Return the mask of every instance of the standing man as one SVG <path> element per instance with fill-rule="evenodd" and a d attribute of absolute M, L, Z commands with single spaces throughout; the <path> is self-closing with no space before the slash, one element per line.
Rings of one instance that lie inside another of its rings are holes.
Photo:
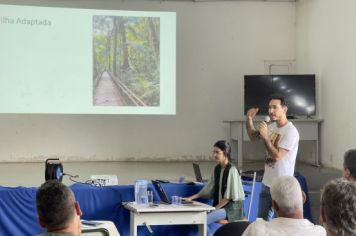
<path fill-rule="evenodd" d="M 287 118 L 287 111 L 288 109 L 285 97 L 277 94 L 272 94 L 269 100 L 268 112 L 272 122 L 274 123 L 268 125 L 265 121 L 260 123 L 258 129 L 255 128 L 253 121 L 259 109 L 260 108 L 251 108 L 246 115 L 246 127 L 250 140 L 262 139 L 266 148 L 265 167 L 261 190 L 259 198 L 259 206 L 258 217 L 267 220 L 273 219 L 274 213 L 270 191 L 270 187 L 274 179 L 281 176 L 293 176 L 294 172 L 299 140 L 299 133 L 293 124 Z"/>

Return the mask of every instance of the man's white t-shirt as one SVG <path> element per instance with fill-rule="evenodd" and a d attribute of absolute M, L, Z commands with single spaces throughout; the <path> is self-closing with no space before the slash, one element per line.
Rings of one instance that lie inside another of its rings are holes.
<path fill-rule="evenodd" d="M 306 219 L 294 219 L 290 218 L 278 217 L 268 222 L 264 220 L 260 219 L 250 224 L 244 232 L 242 236 L 281 236 L 285 235 L 292 236 L 326 236 L 326 232 L 324 228 L 318 225 L 315 225 Z"/>
<path fill-rule="evenodd" d="M 282 148 L 288 150 L 288 152 L 285 157 L 273 163 L 266 161 L 265 168 L 263 179 L 263 184 L 270 187 L 274 179 L 281 176 L 293 176 L 295 167 L 296 158 L 298 150 L 299 138 L 299 134 L 292 122 L 289 122 L 285 125 L 281 127 L 277 127 L 276 122 L 274 122 L 268 126 L 268 135 L 273 145 L 277 148 Z M 268 152 L 267 155 L 266 160 L 268 159 Z"/>

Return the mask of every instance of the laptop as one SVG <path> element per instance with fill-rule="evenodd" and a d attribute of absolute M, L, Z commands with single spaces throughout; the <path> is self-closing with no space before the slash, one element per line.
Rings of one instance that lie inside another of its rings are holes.
<path fill-rule="evenodd" d="M 202 176 L 199 164 L 197 163 L 192 163 L 193 167 L 196 180 L 199 183 L 203 183 L 208 182 L 208 180 L 204 180 L 202 177 Z"/>
<path fill-rule="evenodd" d="M 153 186 L 158 193 L 162 204 L 171 204 L 171 200 L 170 199 L 164 190 L 162 186 L 160 181 L 154 180 L 152 180 L 152 182 Z M 189 202 L 182 200 L 182 205 L 192 205 L 195 203 L 193 202 Z"/>

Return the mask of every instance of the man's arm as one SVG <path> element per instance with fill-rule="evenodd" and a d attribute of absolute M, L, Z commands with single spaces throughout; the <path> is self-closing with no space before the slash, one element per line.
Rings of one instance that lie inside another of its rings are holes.
<path fill-rule="evenodd" d="M 253 121 L 253 120 L 257 113 L 259 109 L 257 108 L 252 108 L 248 110 L 246 114 L 246 127 L 248 135 L 250 139 L 251 140 L 255 140 L 259 137 L 259 133 L 254 126 Z"/>
<path fill-rule="evenodd" d="M 266 139 L 263 139 L 265 147 L 266 147 L 267 151 L 268 152 L 270 157 L 277 161 L 282 159 L 286 156 L 289 151 L 283 148 L 277 148 L 273 145 L 269 139 L 265 140 Z"/>
<path fill-rule="evenodd" d="M 259 128 L 259 133 L 261 138 L 262 138 L 267 151 L 270 157 L 276 161 L 283 159 L 287 154 L 289 151 L 286 149 L 278 147 L 275 147 L 268 137 L 268 127 L 266 123 L 265 122 L 261 122 Z M 274 142 L 278 143 L 278 139 Z"/>

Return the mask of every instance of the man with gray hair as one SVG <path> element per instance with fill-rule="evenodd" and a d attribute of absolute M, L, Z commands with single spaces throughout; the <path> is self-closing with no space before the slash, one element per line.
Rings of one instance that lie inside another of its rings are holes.
<path fill-rule="evenodd" d="M 40 186 L 36 194 L 36 204 L 38 215 L 38 219 L 41 226 L 47 230 L 44 236 L 79 236 L 81 233 L 81 226 L 80 217 L 82 213 L 79 206 L 78 202 L 76 202 L 73 192 L 66 186 L 60 182 L 56 180 L 49 180 Z"/>
<path fill-rule="evenodd" d="M 332 180 L 327 183 L 324 187 L 322 194 L 321 201 L 321 208 L 320 223 L 324 226 L 328 233 L 328 236 L 356 236 L 356 183 L 340 178 L 341 179 Z"/>
<path fill-rule="evenodd" d="M 344 155 L 344 164 L 343 177 L 348 180 L 351 181 L 356 182 L 356 149 L 349 149 Z"/>
<path fill-rule="evenodd" d="M 285 235 L 292 236 L 326 236 L 326 231 L 322 226 L 315 225 L 306 219 L 303 219 L 303 194 L 299 183 L 293 176 L 282 176 L 277 178 L 272 182 L 271 189 L 272 204 L 279 217 L 270 220 L 272 221 L 267 221 L 260 219 L 249 225 L 243 235 L 244 236 L 262 236 L 260 235 L 279 236 Z"/>

